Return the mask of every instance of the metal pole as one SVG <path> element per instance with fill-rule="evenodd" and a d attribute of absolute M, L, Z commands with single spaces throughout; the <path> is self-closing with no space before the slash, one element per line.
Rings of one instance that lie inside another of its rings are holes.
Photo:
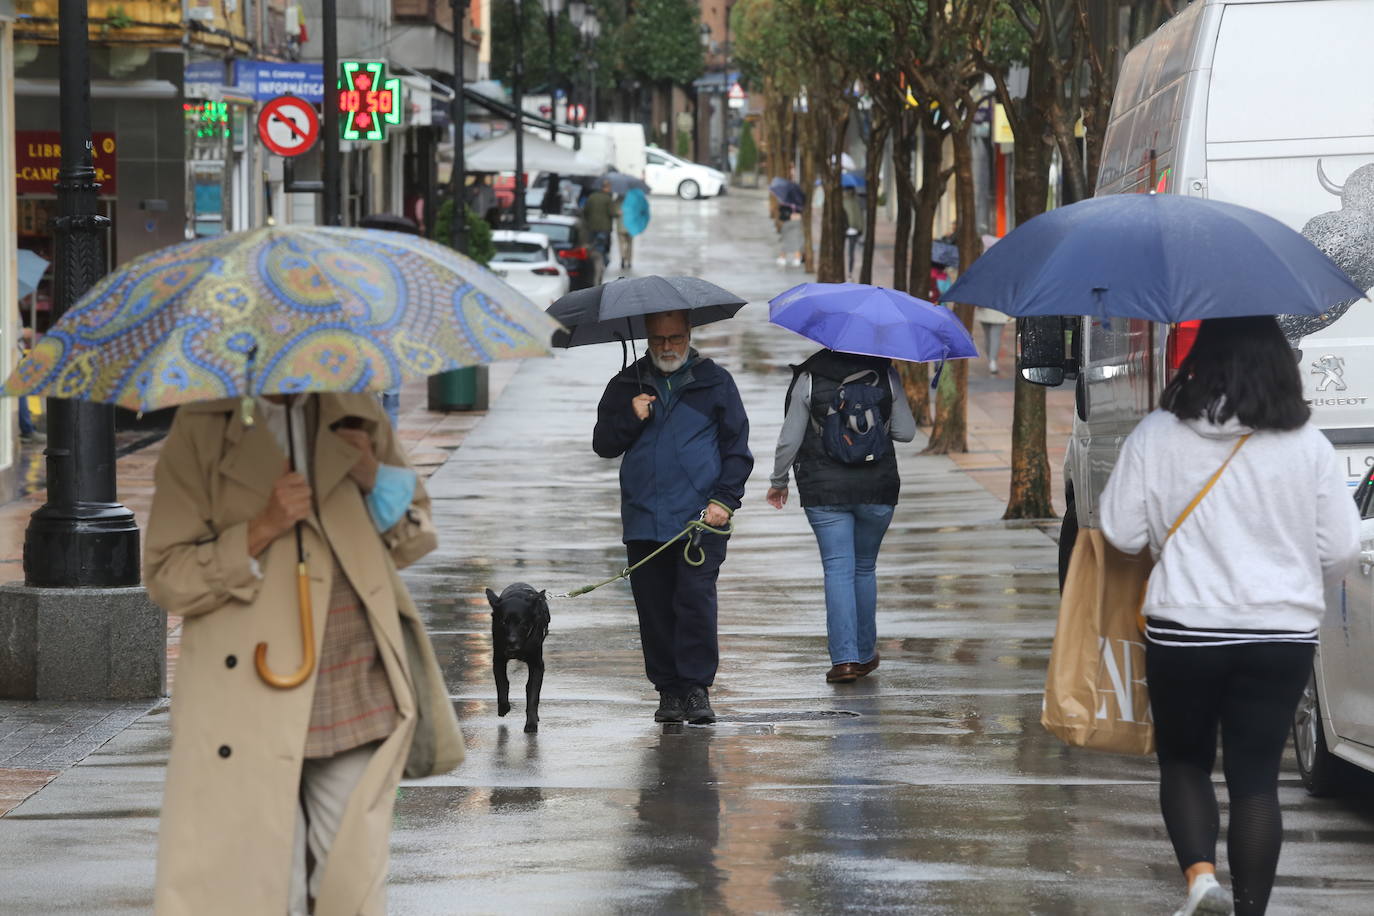
<path fill-rule="evenodd" d="M 515 229 L 522 230 L 526 228 L 526 214 L 524 186 L 523 97 L 524 64 L 523 53 L 523 30 L 526 22 L 523 10 L 524 0 L 516 0 L 515 6 L 516 18 L 516 27 L 514 31 L 514 59 L 512 79 L 512 91 L 514 110 L 515 150 L 514 209 Z"/>
<path fill-rule="evenodd" d="M 322 30 L 324 95 L 322 128 L 324 148 L 323 177 L 323 224 L 327 226 L 342 226 L 341 161 L 337 76 L 339 71 L 337 39 L 337 15 L 336 0 L 322 0 Z"/>
<path fill-rule="evenodd" d="M 548 60 L 548 78 L 550 98 L 550 140 L 556 143 L 557 137 L 557 109 L 556 88 L 557 76 L 555 50 L 556 34 L 556 14 L 549 12 L 546 18 L 549 49 Z"/>
<path fill-rule="evenodd" d="M 450 243 L 455 250 L 466 253 L 466 200 L 465 135 L 466 108 L 465 99 L 465 26 L 468 13 L 469 0 L 452 0 L 454 19 L 454 97 L 451 103 L 451 118 L 454 129 L 453 164 L 451 174 L 451 199 L 453 203 L 453 212 L 450 229 Z"/>
<path fill-rule="evenodd" d="M 24 539 L 23 566 L 26 585 L 40 587 L 126 587 L 140 584 L 139 532 L 133 513 L 116 501 L 114 407 L 50 397 L 47 460 L 48 502 L 32 514 Z M 55 185 L 60 216 L 55 220 L 56 257 L 53 320 L 60 318 L 106 272 L 102 236 L 111 222 L 98 214 L 96 173 L 93 166 L 87 0 L 59 0 L 61 168 Z"/>

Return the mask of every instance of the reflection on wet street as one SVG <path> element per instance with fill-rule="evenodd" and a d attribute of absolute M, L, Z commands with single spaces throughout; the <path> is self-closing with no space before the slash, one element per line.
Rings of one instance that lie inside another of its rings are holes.
<path fill-rule="evenodd" d="M 485 589 L 523 580 L 553 593 L 599 580 L 622 568 L 616 463 L 597 459 L 589 447 L 597 399 L 621 360 L 618 346 L 582 348 L 522 367 L 491 412 L 429 484 L 443 548 L 405 575 L 432 628 L 468 738 L 469 759 L 456 773 L 403 787 L 394 833 L 391 908 L 394 913 L 1168 913 L 1180 902 L 1182 888 L 1156 807 L 1156 773 L 1152 761 L 1069 751 L 1037 723 L 1057 599 L 1054 542 L 1038 527 L 1000 523 L 1001 504 L 950 462 L 902 447 L 903 496 L 880 558 L 879 670 L 857 684 L 829 686 L 818 549 L 799 507 L 774 512 L 763 500 L 789 369 L 811 349 L 800 338 L 768 325 L 765 300 L 804 277 L 773 266 L 763 198 L 743 193 L 698 203 L 654 197 L 654 224 L 640 242 L 635 262 L 642 272 L 701 275 L 752 300 L 736 319 L 699 330 L 693 343 L 733 372 L 750 413 L 757 465 L 720 580 L 721 669 L 711 697 L 722 720 L 715 728 L 654 725 L 654 695 L 643 675 L 633 604 L 623 582 L 553 606 L 539 734 L 522 734 L 523 691 L 507 719 L 496 717 Z M 1289 766 L 1282 786 L 1287 840 L 1271 913 L 1371 911 L 1374 808 L 1367 801 L 1308 799 Z"/>

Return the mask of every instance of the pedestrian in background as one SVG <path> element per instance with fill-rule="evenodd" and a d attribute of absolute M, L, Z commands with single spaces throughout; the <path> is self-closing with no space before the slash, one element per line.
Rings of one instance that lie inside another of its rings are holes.
<path fill-rule="evenodd" d="M 611 235 L 614 225 L 615 206 L 610 191 L 612 184 L 607 180 L 601 182 L 596 190 L 588 196 L 583 206 L 583 217 L 592 238 L 592 246 L 602 254 L 604 262 L 610 264 Z"/>
<path fill-rule="evenodd" d="M 856 251 L 863 240 L 864 218 L 864 208 L 856 186 L 851 185 L 844 188 L 842 201 L 846 224 L 847 262 L 847 276 L 853 280 Z"/>
<path fill-rule="evenodd" d="M 900 479 L 892 441 L 911 442 L 916 435 L 916 423 L 897 373 L 890 359 L 820 350 L 797 367 L 785 399 L 785 419 L 777 446 L 767 502 L 781 510 L 788 499 L 789 469 L 795 469 L 800 499 L 816 538 L 822 559 L 830 667 L 826 675 L 827 683 L 848 683 L 871 673 L 881 663 L 876 643 L 877 557 L 898 500 Z M 876 387 L 877 419 L 888 442 L 877 457 L 855 464 L 842 461 L 825 439 L 825 426 L 836 405 L 856 385 Z"/>
<path fill-rule="evenodd" d="M 615 216 L 618 242 L 622 269 L 632 268 L 634 237 L 644 231 L 649 221 L 649 205 L 643 190 L 637 187 L 631 187 L 617 201 Z"/>
<path fill-rule="evenodd" d="M 700 517 L 712 528 L 725 528 L 740 505 L 754 459 L 748 447 L 749 422 L 731 374 L 692 348 L 687 311 L 672 311 L 646 316 L 649 354 L 611 379 L 599 404 L 592 445 L 597 455 L 609 459 L 621 457 L 620 477 L 623 536 L 630 566 L 640 563 L 681 532 L 689 522 Z M 680 545 L 671 546 L 633 572 L 630 581 L 638 616 L 646 674 L 661 697 L 654 721 L 708 724 L 716 719 L 708 699 L 719 662 L 716 583 L 726 552 L 728 536 L 705 534 L 700 541 L 703 563 L 689 564 Z"/>
<path fill-rule="evenodd" d="M 242 916 L 246 914 L 381 916 L 384 912 L 393 801 L 414 742 L 429 754 L 421 776 L 449 770 L 462 758 L 462 739 L 430 642 L 398 571 L 437 546 L 427 497 L 373 396 L 364 393 L 259 398 L 247 420 L 237 398 L 180 406 L 158 461 L 147 535 L 145 578 L 149 594 L 167 613 L 185 618 L 171 712 L 172 743 L 160 821 L 155 908 L 159 916 Z M 300 651 L 296 528 L 299 524 L 315 609 L 316 666 L 302 684 L 289 690 L 267 685 L 256 671 L 251 647 L 268 641 L 274 666 Z M 297 473 L 283 468 L 292 450 L 299 458 Z"/>
<path fill-rule="evenodd" d="M 776 177 L 770 183 L 770 209 L 774 219 L 779 242 L 778 266 L 801 266 L 804 236 L 801 219 L 806 203 L 806 194 L 793 178 Z M 795 177 L 796 171 L 794 167 L 789 173 Z"/>
<path fill-rule="evenodd" d="M 1309 679 L 1328 587 L 1337 585 L 1359 556 L 1359 517 L 1331 442 L 1311 423 L 1294 354 L 1272 316 L 1203 320 L 1194 346 L 1161 396 L 1161 407 L 1140 422 L 1125 442 L 1102 497 L 1102 533 L 1118 549 L 1131 554 L 1149 548 L 1155 561 L 1144 603 L 1147 679 L 1156 736 L 1162 814 L 1189 890 L 1179 914 L 1230 912 L 1231 901 L 1215 877 L 1219 814 L 1211 776 L 1220 732 L 1230 804 L 1227 845 L 1235 913 L 1246 916 L 1266 911 L 1282 843 L 1282 821 L 1277 792 L 1279 766 L 1296 706 Z M 1169 531 L 1201 493 L 1201 500 L 1171 536 Z"/>

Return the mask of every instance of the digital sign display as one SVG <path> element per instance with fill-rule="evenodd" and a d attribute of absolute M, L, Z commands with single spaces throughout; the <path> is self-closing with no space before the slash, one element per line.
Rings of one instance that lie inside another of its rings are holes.
<path fill-rule="evenodd" d="M 402 82 L 400 78 L 387 75 L 385 61 L 342 61 L 340 65 L 340 74 L 338 84 L 338 106 L 341 116 L 340 136 L 344 140 L 385 141 L 387 127 L 402 124 Z"/>

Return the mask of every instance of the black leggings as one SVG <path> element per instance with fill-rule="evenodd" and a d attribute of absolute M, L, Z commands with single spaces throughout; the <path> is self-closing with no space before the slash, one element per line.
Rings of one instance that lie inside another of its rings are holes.
<path fill-rule="evenodd" d="M 1230 802 L 1227 848 L 1237 916 L 1264 913 L 1274 880 L 1282 839 L 1282 822 L 1277 793 L 1279 767 L 1296 706 L 1311 671 L 1314 647 L 1308 644 L 1282 643 L 1175 647 L 1147 644 L 1147 678 L 1156 732 L 1162 814 L 1182 870 L 1200 862 L 1215 863 L 1220 818 L 1211 778 L 1220 726 L 1226 781 Z"/>

